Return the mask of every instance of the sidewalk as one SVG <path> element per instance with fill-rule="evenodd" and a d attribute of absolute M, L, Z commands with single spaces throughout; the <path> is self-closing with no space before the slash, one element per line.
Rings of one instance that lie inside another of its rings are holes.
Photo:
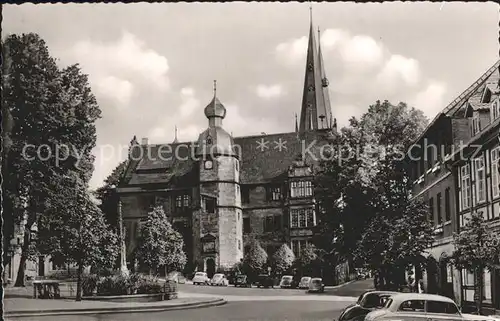
<path fill-rule="evenodd" d="M 232 295 L 216 294 L 220 297 L 229 302 L 238 301 L 318 301 L 341 302 L 350 302 L 354 303 L 357 299 L 357 297 L 343 296 L 339 296 L 324 294 L 316 294 L 288 295 L 269 295 L 265 296 L 245 295 Z M 212 294 L 195 293 L 183 292 L 179 292 L 179 297 L 184 298 L 192 298 L 196 297 L 200 298 L 202 297 L 209 298 L 215 296 Z"/>
<path fill-rule="evenodd" d="M 34 299 L 30 297 L 32 294 L 32 287 L 5 291 L 7 295 L 3 301 L 4 305 L 3 308 L 5 317 L 36 316 L 65 315 L 115 313 L 150 312 L 207 307 L 221 305 L 226 303 L 224 299 L 211 296 L 196 296 L 182 297 L 180 294 L 178 299 L 154 302 L 122 302 L 124 303 L 101 301 L 84 301 L 77 302 L 73 299 L 68 298 L 62 299 Z M 9 297 L 8 292 L 12 295 Z"/>

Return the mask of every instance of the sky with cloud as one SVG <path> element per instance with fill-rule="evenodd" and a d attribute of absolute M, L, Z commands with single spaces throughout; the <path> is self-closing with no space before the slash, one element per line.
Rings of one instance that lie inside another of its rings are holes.
<path fill-rule="evenodd" d="M 177 125 L 179 141 L 192 141 L 208 126 L 203 110 L 213 96 L 213 80 L 217 78 L 217 95 L 228 111 L 223 126 L 235 136 L 294 131 L 295 114 L 300 112 L 309 26 L 309 8 L 307 3 L 237 3 L 89 4 L 3 5 L 3 34 L 36 32 L 45 40 L 52 55 L 58 58 L 61 66 L 78 63 L 89 78 L 103 115 L 97 124 L 96 168 L 90 186 L 96 188 L 119 162 L 126 157 L 126 148 L 134 134 L 140 139 L 147 136 L 150 143 L 170 143 L 173 139 Z M 360 116 L 375 100 L 403 101 L 422 110 L 431 118 L 472 83 L 498 59 L 498 7 L 493 3 L 354 3 L 313 3 L 313 24 L 321 29 L 321 43 L 329 81 L 333 115 L 343 127 L 351 116 Z"/>

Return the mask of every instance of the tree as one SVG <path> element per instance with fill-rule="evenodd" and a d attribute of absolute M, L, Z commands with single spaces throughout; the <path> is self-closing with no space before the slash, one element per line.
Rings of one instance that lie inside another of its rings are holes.
<path fill-rule="evenodd" d="M 454 233 L 453 241 L 455 249 L 452 257 L 452 261 L 455 266 L 460 269 L 466 269 L 474 273 L 475 296 L 474 296 L 477 312 L 481 315 L 484 292 L 484 269 L 493 269 L 495 264 L 498 264 L 500 256 L 500 235 L 492 229 L 487 227 L 484 221 L 482 212 L 474 212 L 459 234 Z"/>
<path fill-rule="evenodd" d="M 117 204 L 118 200 L 116 192 L 113 187 L 118 186 L 119 182 L 127 167 L 129 162 L 127 158 L 127 160 L 120 162 L 117 166 L 112 172 L 104 181 L 104 185 L 98 188 L 95 192 L 96 198 L 100 200 L 100 209 L 105 215 L 107 221 L 110 225 L 114 226 L 118 226 L 118 221 Z"/>
<path fill-rule="evenodd" d="M 272 259 L 273 271 L 278 275 L 286 272 L 292 265 L 295 259 L 295 256 L 292 250 L 288 246 L 287 244 L 282 244 L 278 250 L 273 254 Z"/>
<path fill-rule="evenodd" d="M 243 264 L 247 273 L 247 274 L 254 275 L 261 273 L 262 270 L 267 262 L 268 256 L 265 250 L 261 246 L 257 240 L 254 239 L 249 242 L 249 250 L 245 255 L 243 260 Z"/>
<path fill-rule="evenodd" d="M 147 220 L 140 230 L 140 234 L 138 240 L 138 246 L 136 249 L 136 256 L 140 265 L 148 267 L 151 274 L 157 271 L 161 267 L 165 267 L 165 275 L 170 271 L 183 269 L 187 260 L 186 255 L 183 251 L 183 240 L 182 235 L 173 229 L 164 211 L 162 206 L 156 206 L 149 212 Z"/>
<path fill-rule="evenodd" d="M 53 260 L 59 260 L 76 265 L 78 269 L 77 300 L 81 299 L 81 278 L 84 268 L 88 266 L 99 269 L 112 268 L 119 252 L 118 239 L 116 234 L 110 230 L 109 225 L 105 224 L 104 216 L 92 199 L 91 195 L 84 184 L 79 180 L 75 180 L 70 177 L 61 177 L 58 181 L 54 191 L 60 195 L 59 199 L 51 199 L 47 212 L 39 218 L 39 234 L 47 236 L 38 238 L 37 246 L 42 253 L 50 255 Z"/>
<path fill-rule="evenodd" d="M 38 233 L 37 238 L 33 238 L 33 231 L 44 229 L 39 218 L 47 213 L 52 200 L 57 201 L 61 196 L 54 192 L 54 184 L 59 178 L 70 174 L 71 170 L 60 166 L 60 161 L 66 159 L 70 153 L 79 154 L 80 175 L 83 182 L 88 182 L 93 171 L 91 150 L 95 145 L 95 120 L 100 117 L 100 110 L 88 85 L 87 76 L 81 74 L 77 65 L 60 70 L 51 56 L 45 43 L 37 34 L 10 35 L 6 38 L 3 48 L 4 56 L 8 71 L 4 76 L 3 106 L 12 118 L 8 154 L 1 155 L 6 158 L 4 164 L 9 170 L 4 172 L 4 193 L 7 207 L 6 220 L 10 225 L 8 229 L 12 230 L 13 226 L 23 224 L 22 229 L 24 233 L 18 274 L 15 285 L 24 287 L 26 262 L 39 253 L 35 240 L 48 236 Z"/>
<path fill-rule="evenodd" d="M 316 247 L 312 244 L 307 244 L 307 246 L 302 250 L 301 251 L 300 255 L 297 260 L 298 265 L 300 268 L 303 274 L 313 273 L 318 259 L 317 251 Z"/>
<path fill-rule="evenodd" d="M 414 251 L 402 250 L 397 244 L 411 240 L 410 244 L 415 245 L 417 250 L 430 241 L 429 229 L 425 222 L 425 216 L 418 214 L 417 225 L 420 229 L 410 229 L 411 233 L 396 233 L 381 242 L 373 242 L 387 236 L 392 229 L 401 230 L 392 226 L 396 224 L 402 227 L 412 222 L 411 211 L 423 213 L 427 207 L 420 201 L 409 199 L 410 186 L 404 162 L 404 153 L 423 130 L 428 122 L 423 113 L 402 103 L 394 105 L 386 101 L 376 101 L 360 119 L 352 118 L 348 127 L 343 129 L 333 138 L 334 146 L 341 147 L 332 149 L 330 158 L 322 162 L 316 181 L 316 193 L 320 207 L 314 242 L 323 261 L 333 267 L 342 261 L 354 261 L 359 265 L 378 269 L 386 266 L 375 263 L 377 258 L 391 263 L 395 257 L 401 257 L 397 261 L 404 266 L 408 260 L 414 260 Z M 387 251 L 388 246 L 393 250 Z"/>

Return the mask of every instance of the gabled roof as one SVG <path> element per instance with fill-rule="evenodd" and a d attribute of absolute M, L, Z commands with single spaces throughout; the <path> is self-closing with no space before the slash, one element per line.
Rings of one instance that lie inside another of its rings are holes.
<path fill-rule="evenodd" d="M 494 85 L 499 83 L 500 78 L 500 74 L 499 70 L 500 66 L 500 60 L 498 60 L 493 66 L 488 69 L 485 73 L 456 98 L 449 104 L 439 113 L 433 119 L 415 141 L 416 142 L 420 141 L 425 135 L 428 129 L 432 127 L 441 116 L 444 115 L 452 117 L 465 117 L 465 104 L 473 95 L 479 91 L 480 91 L 482 95 L 482 89 L 486 84 L 490 84 Z"/>
<path fill-rule="evenodd" d="M 240 184 L 248 184 L 268 183 L 276 180 L 281 180 L 298 156 L 305 152 L 305 160 L 308 165 L 316 166 L 320 158 L 320 149 L 326 142 L 327 131 L 309 131 L 304 133 L 303 140 L 299 140 L 298 133 L 294 132 L 265 135 L 238 137 L 234 138 L 234 144 L 241 153 L 240 162 Z M 135 168 L 131 169 L 129 180 L 123 185 L 135 185 L 164 183 L 176 188 L 190 187 L 198 178 L 198 164 L 192 155 L 196 144 L 192 142 L 157 145 L 148 145 L 150 157 L 145 157 L 138 162 Z"/>

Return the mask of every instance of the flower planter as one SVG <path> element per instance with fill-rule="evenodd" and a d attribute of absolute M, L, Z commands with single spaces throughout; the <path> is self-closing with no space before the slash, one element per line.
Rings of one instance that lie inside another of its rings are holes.
<path fill-rule="evenodd" d="M 124 295 L 102 296 L 103 295 L 95 296 L 85 296 L 81 299 L 91 301 L 98 301 L 121 302 L 150 302 L 163 301 L 167 295 L 172 295 L 173 293 L 156 293 L 152 294 L 140 294 Z M 177 293 L 174 294 L 177 295 Z"/>

